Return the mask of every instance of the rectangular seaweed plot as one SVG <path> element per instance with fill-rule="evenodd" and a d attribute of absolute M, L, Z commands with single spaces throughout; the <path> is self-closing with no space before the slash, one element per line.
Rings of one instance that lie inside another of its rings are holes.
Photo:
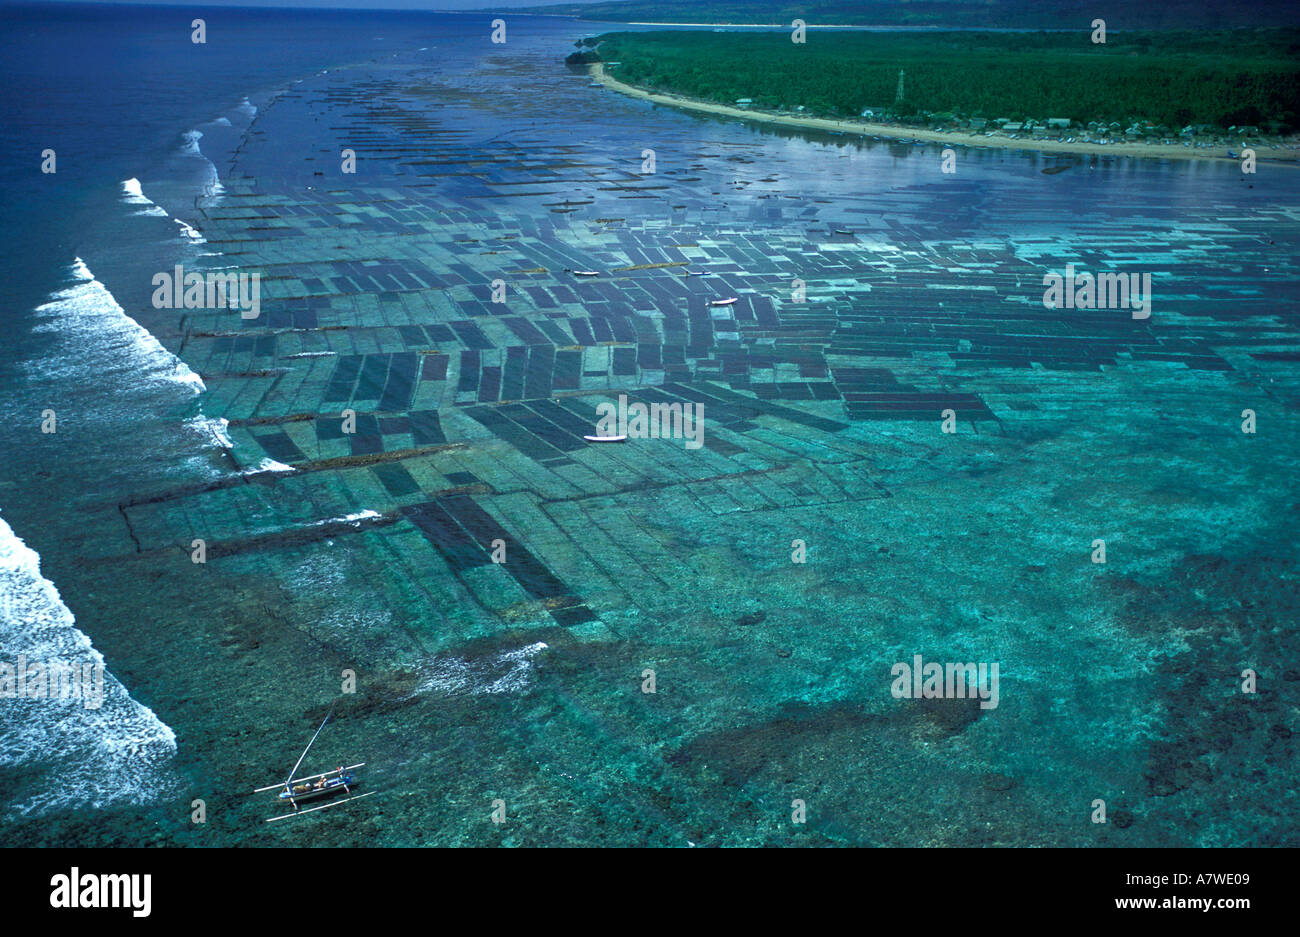
<path fill-rule="evenodd" d="M 393 497 L 400 498 L 418 493 L 420 489 L 405 467 L 398 463 L 386 463 L 371 466 L 371 470 Z"/>
<path fill-rule="evenodd" d="M 475 541 L 470 535 L 438 501 L 431 501 L 402 508 L 402 514 L 412 521 L 436 550 L 444 557 L 455 572 L 460 573 L 489 564 L 491 560 L 486 548 Z"/>
<path fill-rule="evenodd" d="M 281 463 L 290 464 L 307 460 L 306 456 L 284 431 L 278 430 L 270 432 L 262 432 L 254 436 L 270 458 Z"/>
<path fill-rule="evenodd" d="M 505 400 L 517 400 L 523 397 L 525 371 L 527 360 L 527 348 L 523 346 L 510 346 L 507 350 L 507 361 L 503 370 L 500 399 Z"/>
<path fill-rule="evenodd" d="M 356 433 L 350 436 L 351 455 L 369 455 L 384 451 L 384 441 L 377 417 L 372 414 L 356 414 Z"/>
<path fill-rule="evenodd" d="M 563 456 L 563 452 L 538 437 L 500 412 L 490 407 L 472 407 L 464 409 L 466 414 L 480 423 L 499 438 L 513 446 L 526 456 L 539 462 Z"/>
<path fill-rule="evenodd" d="M 568 452 L 587 447 L 584 441 L 530 409 L 522 405 L 508 405 L 501 408 L 503 414 L 546 442 L 562 451 Z"/>
<path fill-rule="evenodd" d="M 477 391 L 479 386 L 480 364 L 480 352 L 476 350 L 466 350 L 461 352 L 459 376 L 457 388 L 457 392 L 468 392 Z"/>
<path fill-rule="evenodd" d="M 582 355 L 581 351 L 567 350 L 561 350 L 556 353 L 554 371 L 553 390 L 575 390 L 580 388 Z"/>
<path fill-rule="evenodd" d="M 524 398 L 529 399 L 550 398 L 552 383 L 552 374 L 555 364 L 555 349 L 549 345 L 536 345 L 529 349 L 528 362 L 525 377 Z"/>
<path fill-rule="evenodd" d="M 383 389 L 387 382 L 387 375 L 391 356 L 386 354 L 365 355 L 360 377 L 355 393 L 355 398 L 359 400 L 378 400 L 382 395 Z"/>
<path fill-rule="evenodd" d="M 529 594 L 540 600 L 550 600 L 565 605 L 575 604 L 566 585 L 541 561 L 516 540 L 470 497 L 462 494 L 441 500 L 448 513 L 462 524 L 474 540 L 487 544 L 499 538 L 506 543 L 506 561 L 503 566 Z"/>
<path fill-rule="evenodd" d="M 419 355 L 412 353 L 398 353 L 391 355 L 387 381 L 378 406 L 379 411 L 389 412 L 407 409 L 410 405 L 417 370 L 419 366 Z"/>
<path fill-rule="evenodd" d="M 329 403 L 337 403 L 349 401 L 364 359 L 363 355 L 345 355 L 339 357 L 322 402 Z"/>
<path fill-rule="evenodd" d="M 412 411 L 409 415 L 409 423 L 414 445 L 419 446 L 442 444 L 447 441 L 440 424 L 440 419 L 437 411 L 429 410 L 427 411 Z"/>

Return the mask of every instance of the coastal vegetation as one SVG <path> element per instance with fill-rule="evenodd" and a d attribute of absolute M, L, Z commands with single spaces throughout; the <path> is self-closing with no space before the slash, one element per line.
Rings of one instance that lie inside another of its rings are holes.
<path fill-rule="evenodd" d="M 1104 44 L 1091 42 L 1089 32 L 809 32 L 805 44 L 793 43 L 789 33 L 668 31 L 610 33 L 582 42 L 572 62 L 605 61 L 613 78 L 650 90 L 675 93 L 708 101 L 846 119 L 865 116 L 916 124 L 1005 119 L 1011 121 L 1067 119 L 1076 127 L 1096 123 L 1119 129 L 1142 125 L 1166 136 L 1189 127 L 1252 127 L 1268 133 L 1287 133 L 1300 126 L 1300 29 L 1111 33 Z"/>
<path fill-rule="evenodd" d="M 810 24 L 993 29 L 1087 29 L 1095 18 L 1103 18 L 1112 29 L 1169 29 L 1178 30 L 1300 25 L 1300 8 L 1291 0 L 1163 0 L 1157 3 L 1118 3 L 1113 0 L 920 0 L 772 0 L 607 0 L 593 3 L 551 4 L 527 8 L 521 12 L 572 16 L 591 21 L 637 23 L 770 24 L 789 25 L 796 17 Z"/>
<path fill-rule="evenodd" d="M 573 61 L 603 60 L 618 81 L 722 104 L 745 103 L 757 108 L 799 110 L 818 117 L 851 118 L 866 116 L 909 123 L 940 122 L 971 118 L 1018 120 L 1068 118 L 1075 125 L 1116 122 L 1123 128 L 1142 122 L 1172 135 L 1188 125 L 1211 127 L 1252 126 L 1271 134 L 1296 130 L 1300 101 L 1300 29 L 1191 32 L 1112 32 L 1104 44 L 1091 42 L 1086 32 L 820 32 L 794 44 L 786 32 L 719 32 L 675 31 L 613 32 L 584 42 Z"/>

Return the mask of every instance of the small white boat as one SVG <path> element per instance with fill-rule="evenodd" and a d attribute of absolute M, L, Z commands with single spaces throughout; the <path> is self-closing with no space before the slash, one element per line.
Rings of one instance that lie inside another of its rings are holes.
<path fill-rule="evenodd" d="M 687 276 L 698 276 L 705 275 L 705 271 L 699 270 L 689 270 L 688 268 L 685 272 Z"/>
<path fill-rule="evenodd" d="M 573 272 L 575 276 L 584 277 L 595 277 L 599 275 L 599 271 L 587 271 L 575 270 Z"/>
<path fill-rule="evenodd" d="M 625 442 L 627 438 L 627 435 L 605 436 L 599 436 L 587 435 L 583 437 L 585 441 L 600 443 Z"/>
<path fill-rule="evenodd" d="M 711 305 L 716 307 L 721 306 L 727 306 L 735 303 L 738 301 L 738 297 L 732 297 L 724 299 L 716 300 L 711 301 Z"/>

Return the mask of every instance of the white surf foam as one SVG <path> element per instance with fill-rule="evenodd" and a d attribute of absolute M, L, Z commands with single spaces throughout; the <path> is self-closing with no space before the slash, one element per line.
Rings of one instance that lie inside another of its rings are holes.
<path fill-rule="evenodd" d="M 366 520 L 381 517 L 380 513 L 371 509 L 367 509 L 360 512 L 353 513 L 337 517 L 325 519 L 315 522 L 310 526 L 321 526 L 329 524 L 342 523 L 354 523 Z"/>
<path fill-rule="evenodd" d="M 70 267 L 72 285 L 52 295 L 50 301 L 37 308 L 36 313 L 44 318 L 32 330 L 38 333 L 58 333 L 76 352 L 44 358 L 23 365 L 34 376 L 84 381 L 88 376 L 88 367 L 104 371 L 126 371 L 136 383 L 182 385 L 196 395 L 206 390 L 202 379 L 176 356 L 164 348 L 153 335 L 126 314 L 107 288 L 95 278 L 79 256 Z"/>
<path fill-rule="evenodd" d="M 201 435 L 215 446 L 224 449 L 234 449 L 234 444 L 228 434 L 229 421 L 223 418 L 210 418 L 200 414 L 187 421 L 186 426 Z"/>
<path fill-rule="evenodd" d="M 245 470 L 243 474 L 247 476 L 270 473 L 274 474 L 287 473 L 291 473 L 298 470 L 293 467 L 269 458 L 263 458 L 255 467 Z"/>
<path fill-rule="evenodd" d="M 176 734 L 147 707 L 137 702 L 112 674 L 104 669 L 102 705 L 89 709 L 82 698 L 17 699 L 0 697 L 0 766 L 46 772 L 38 785 L 0 794 L 5 811 L 31 816 L 55 808 L 101 807 L 119 802 L 144 803 L 169 793 L 177 781 L 170 763 L 176 752 Z M 40 559 L 0 517 L 0 660 L 15 667 L 21 654 L 29 661 L 103 665 L 104 659 L 75 624 L 74 616 L 62 601 L 54 584 L 40 574 Z"/>
<path fill-rule="evenodd" d="M 167 212 L 144 195 L 138 179 L 132 178 L 122 182 L 123 201 L 133 205 L 147 206 L 132 214 L 167 217 Z"/>
<path fill-rule="evenodd" d="M 219 174 L 214 163 L 203 154 L 199 142 L 205 134 L 195 128 L 182 134 L 182 142 L 179 151 L 181 155 L 198 159 L 203 162 L 203 180 L 200 184 L 203 197 L 211 199 L 224 194 L 225 190 L 219 180 Z M 226 126 L 232 125 L 228 118 L 220 118 L 213 124 L 218 124 L 224 121 Z M 188 234 L 194 230 L 184 223 L 178 221 L 188 231 L 182 232 Z"/>
<path fill-rule="evenodd" d="M 236 462 L 240 461 L 236 445 L 229 435 L 229 421 L 223 418 L 211 418 L 200 412 L 185 422 L 185 427 L 199 436 L 208 449 L 224 450 L 232 454 Z M 212 480 L 231 475 L 230 462 L 213 460 L 213 452 L 209 451 L 204 454 L 185 460 L 191 470 L 204 473 Z M 295 468 L 264 456 L 257 465 L 237 470 L 244 478 L 262 475 L 281 475 L 296 472 Z"/>
<path fill-rule="evenodd" d="M 181 234 L 194 244 L 205 243 L 205 238 L 195 229 L 184 221 L 174 218 L 173 220 L 181 228 Z"/>
<path fill-rule="evenodd" d="M 415 668 L 423 679 L 415 693 L 434 693 L 450 696 L 511 693 L 526 690 L 532 680 L 534 658 L 549 647 L 543 641 L 483 658 L 469 659 L 450 656 L 440 657 Z"/>

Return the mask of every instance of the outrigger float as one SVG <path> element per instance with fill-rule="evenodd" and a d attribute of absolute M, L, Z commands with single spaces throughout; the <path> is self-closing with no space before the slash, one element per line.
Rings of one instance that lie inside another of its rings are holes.
<path fill-rule="evenodd" d="M 272 822 L 341 805 L 348 802 L 366 797 L 378 792 L 354 793 L 357 784 L 354 772 L 366 763 L 344 766 L 319 774 L 295 779 L 294 775 L 314 742 L 332 715 L 333 707 L 315 733 L 285 781 L 281 783 L 257 789 L 253 793 L 278 791 L 278 801 L 292 805 L 293 812 L 268 818 L 266 822 Z M 301 803 L 336 797 L 340 793 L 349 794 L 345 798 L 305 809 L 299 807 Z"/>

